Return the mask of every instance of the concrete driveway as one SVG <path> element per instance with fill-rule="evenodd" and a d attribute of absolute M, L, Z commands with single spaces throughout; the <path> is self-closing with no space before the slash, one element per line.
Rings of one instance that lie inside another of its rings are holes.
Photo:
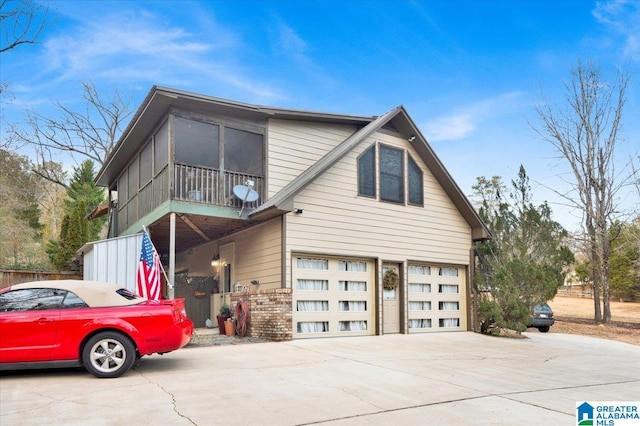
<path fill-rule="evenodd" d="M 285 342 L 186 348 L 163 356 L 156 355 L 140 360 L 131 372 L 118 379 L 97 379 L 81 370 L 61 370 L 10 372 L 0 373 L 0 422 L 3 426 L 28 424 L 155 425 L 277 425 L 326 424 L 344 425 L 377 424 L 472 424 L 511 425 L 524 424 L 576 425 L 576 401 L 637 401 L 640 397 L 640 346 L 573 335 L 527 333 L 528 339 L 505 339 L 460 332 L 451 333 L 320 339 Z"/>

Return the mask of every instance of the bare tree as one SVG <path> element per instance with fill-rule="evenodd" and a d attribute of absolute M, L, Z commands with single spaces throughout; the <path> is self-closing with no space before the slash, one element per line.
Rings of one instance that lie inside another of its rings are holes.
<path fill-rule="evenodd" d="M 619 72 L 613 85 L 601 80 L 601 71 L 597 66 L 580 62 L 571 72 L 572 80 L 565 84 L 567 106 L 563 109 L 555 109 L 545 100 L 536 110 L 543 124 L 535 130 L 556 148 L 569 165 L 573 176 L 572 184 L 573 191 L 561 195 L 572 205 L 582 212 L 587 245 L 586 253 L 593 266 L 592 279 L 594 294 L 594 318 L 596 322 L 610 322 L 611 316 L 609 297 L 609 272 L 610 238 L 608 231 L 618 211 L 617 193 L 628 183 L 631 176 L 626 166 L 621 171 L 616 170 L 615 155 L 627 87 L 629 78 L 627 74 Z"/>
<path fill-rule="evenodd" d="M 22 0 L 18 1 L 0 0 L 0 54 L 23 44 L 34 44 L 47 23 L 48 9 L 37 3 L 31 0 Z"/>
<path fill-rule="evenodd" d="M 60 174 L 61 169 L 48 167 L 61 155 L 69 156 L 79 163 L 83 160 L 88 159 L 101 166 L 117 142 L 118 138 L 122 131 L 122 126 L 132 113 L 129 107 L 129 101 L 125 101 L 117 90 L 108 101 L 99 96 L 93 82 L 83 82 L 84 112 L 75 111 L 59 102 L 55 102 L 60 118 L 51 118 L 32 112 L 27 113 L 27 121 L 30 131 L 14 127 L 11 132 L 15 140 L 23 144 L 30 145 L 37 154 L 37 167 L 34 172 L 45 179 L 66 187 L 65 179 Z"/>

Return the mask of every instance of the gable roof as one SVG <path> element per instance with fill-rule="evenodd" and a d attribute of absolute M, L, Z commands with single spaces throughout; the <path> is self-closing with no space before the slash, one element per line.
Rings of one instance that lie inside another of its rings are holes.
<path fill-rule="evenodd" d="M 381 115 L 354 133 L 316 162 L 264 203 L 249 214 L 249 218 L 256 219 L 263 219 L 294 210 L 292 204 L 294 196 L 312 182 L 321 174 L 330 168 L 348 152 L 371 135 L 386 125 L 391 124 L 404 135 L 408 135 L 408 140 L 416 150 L 431 172 L 447 194 L 463 217 L 472 229 L 472 237 L 473 241 L 491 239 L 491 235 L 488 229 L 466 197 L 455 182 L 420 132 L 402 105 Z"/>
<path fill-rule="evenodd" d="M 359 129 L 315 163 L 258 208 L 248 214 L 251 219 L 262 220 L 292 211 L 293 197 L 352 149 L 372 134 L 384 127 L 392 127 L 408 139 L 471 228 L 473 240 L 491 239 L 490 232 L 466 197 L 440 161 L 402 105 L 395 108 L 379 116 L 360 116 L 289 109 L 256 105 L 219 98 L 163 87 L 153 86 L 131 120 L 118 142 L 96 175 L 96 183 L 101 186 L 110 186 L 131 159 L 147 140 L 154 128 L 171 107 L 233 117 L 267 123 L 269 118 L 275 118 L 352 125 Z"/>

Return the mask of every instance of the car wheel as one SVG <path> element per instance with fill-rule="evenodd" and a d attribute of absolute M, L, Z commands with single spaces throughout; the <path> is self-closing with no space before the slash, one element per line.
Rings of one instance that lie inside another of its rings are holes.
<path fill-rule="evenodd" d="M 90 338 L 86 343 L 82 352 L 82 360 L 84 365 L 88 372 L 99 378 L 115 378 L 120 376 L 129 370 L 133 365 L 136 359 L 136 353 L 135 346 L 129 338 L 118 332 L 101 332 Z"/>
<path fill-rule="evenodd" d="M 550 327 L 548 326 L 541 326 L 543 327 L 538 327 L 538 330 L 543 333 L 545 333 L 549 331 Z"/>

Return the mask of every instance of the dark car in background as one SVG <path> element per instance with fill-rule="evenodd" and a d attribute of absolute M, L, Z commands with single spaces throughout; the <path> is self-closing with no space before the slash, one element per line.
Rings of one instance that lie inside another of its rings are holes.
<path fill-rule="evenodd" d="M 537 328 L 541 332 L 545 333 L 549 331 L 550 327 L 554 324 L 555 320 L 553 316 L 553 312 L 551 307 L 546 303 L 537 303 L 531 313 L 529 323 L 527 326 L 529 328 Z"/>
<path fill-rule="evenodd" d="M 118 285 L 92 281 L 63 280 L 23 283 L 0 290 L 0 370 L 52 367 L 82 366 L 92 374 L 102 378 L 115 378 L 127 372 L 138 358 L 155 353 L 161 354 L 180 349 L 188 343 L 193 333 L 193 322 L 187 318 L 183 299 L 153 301 L 141 297 Z"/>

